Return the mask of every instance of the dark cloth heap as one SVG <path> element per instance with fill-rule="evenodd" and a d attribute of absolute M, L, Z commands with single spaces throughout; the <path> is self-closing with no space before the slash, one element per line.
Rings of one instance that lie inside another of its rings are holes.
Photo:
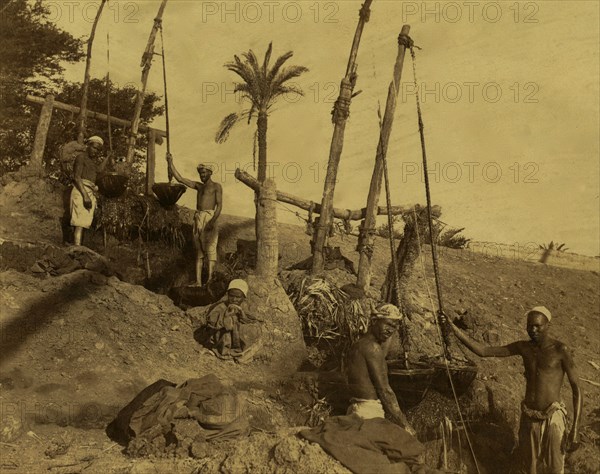
<path fill-rule="evenodd" d="M 402 474 L 409 473 L 430 474 L 438 471 L 427 469 L 421 461 L 425 448 L 420 442 L 401 427 L 383 418 L 363 419 L 356 416 L 343 416 L 331 417 L 318 427 L 301 431 L 299 435 L 307 440 L 318 444 L 329 454 L 354 473 L 359 474 Z"/>
<path fill-rule="evenodd" d="M 215 375 L 211 374 L 198 379 L 191 379 L 177 386 L 167 381 L 162 380 L 153 384 L 145 389 L 121 411 L 107 429 L 107 434 L 113 439 L 127 445 L 128 454 L 143 455 L 191 454 L 196 445 L 211 441 L 226 440 L 247 435 L 250 429 L 242 396 L 232 389 L 224 387 Z"/>

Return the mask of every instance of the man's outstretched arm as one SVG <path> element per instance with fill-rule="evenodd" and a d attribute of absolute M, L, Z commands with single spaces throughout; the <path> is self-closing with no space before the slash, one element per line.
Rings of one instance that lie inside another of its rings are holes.
<path fill-rule="evenodd" d="M 183 177 L 175 168 L 173 162 L 173 158 L 171 154 L 167 154 L 166 158 L 168 163 L 169 168 L 174 178 L 179 182 L 192 189 L 196 189 L 196 182 Z"/>
<path fill-rule="evenodd" d="M 480 343 L 472 339 L 463 331 L 450 321 L 448 321 L 448 324 L 451 328 L 458 339 L 469 349 L 480 357 L 506 357 L 520 354 L 519 347 L 519 343 L 517 342 L 502 346 L 488 346 Z"/>

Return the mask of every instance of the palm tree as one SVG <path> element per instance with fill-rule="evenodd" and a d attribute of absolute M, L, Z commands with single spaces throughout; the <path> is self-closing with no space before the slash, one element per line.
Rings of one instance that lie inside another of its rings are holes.
<path fill-rule="evenodd" d="M 240 92 L 243 99 L 247 99 L 250 103 L 250 108 L 240 113 L 233 113 L 226 116 L 222 121 L 217 132 L 215 140 L 218 144 L 226 141 L 233 126 L 243 118 L 247 118 L 248 125 L 256 115 L 257 129 L 255 136 L 254 157 L 256 149 L 256 139 L 258 143 L 258 168 L 257 179 L 261 184 L 266 179 L 267 161 L 267 134 L 268 114 L 278 98 L 285 94 L 294 94 L 303 95 L 303 91 L 295 85 L 287 83 L 294 78 L 309 70 L 303 66 L 294 66 L 282 67 L 287 60 L 292 57 L 293 52 L 289 51 L 278 58 L 269 70 L 269 63 L 272 52 L 272 41 L 267 48 L 262 66 L 259 65 L 257 58 L 252 50 L 242 54 L 243 60 L 234 54 L 234 62 L 229 62 L 224 65 L 227 69 L 237 74 L 244 81 L 235 83 L 235 92 Z"/>

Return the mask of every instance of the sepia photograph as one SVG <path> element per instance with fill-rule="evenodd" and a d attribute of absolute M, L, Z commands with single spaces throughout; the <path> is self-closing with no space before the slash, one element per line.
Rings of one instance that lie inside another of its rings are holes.
<path fill-rule="evenodd" d="M 0 0 L 0 473 L 119 474 L 600 474 L 600 3 L 596 0 L 403 1 L 391 0 Z"/>

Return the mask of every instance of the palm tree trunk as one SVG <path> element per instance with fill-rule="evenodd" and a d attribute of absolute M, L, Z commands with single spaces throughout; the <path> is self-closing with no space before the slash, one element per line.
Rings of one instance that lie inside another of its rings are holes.
<path fill-rule="evenodd" d="M 262 184 L 266 178 L 267 166 L 267 124 L 268 122 L 266 110 L 260 110 L 258 116 L 257 122 L 258 134 L 258 169 L 257 178 L 260 184 Z"/>
<path fill-rule="evenodd" d="M 257 245 L 256 274 L 260 277 L 271 279 L 277 278 L 278 262 L 278 243 L 276 215 L 276 187 L 274 179 L 267 179 L 260 188 L 260 195 L 256 221 L 259 225 L 259 233 L 257 236 Z"/>
<path fill-rule="evenodd" d="M 267 172 L 267 111 L 261 109 L 258 114 L 257 122 L 258 140 L 258 163 L 257 178 L 259 185 L 263 184 L 266 178 Z M 256 209 L 255 228 L 256 243 L 260 240 L 259 234 L 262 227 L 263 229 L 263 223 L 259 223 L 259 221 L 262 217 L 258 210 L 259 202 L 259 192 L 258 189 L 255 193 L 255 205 Z"/>

